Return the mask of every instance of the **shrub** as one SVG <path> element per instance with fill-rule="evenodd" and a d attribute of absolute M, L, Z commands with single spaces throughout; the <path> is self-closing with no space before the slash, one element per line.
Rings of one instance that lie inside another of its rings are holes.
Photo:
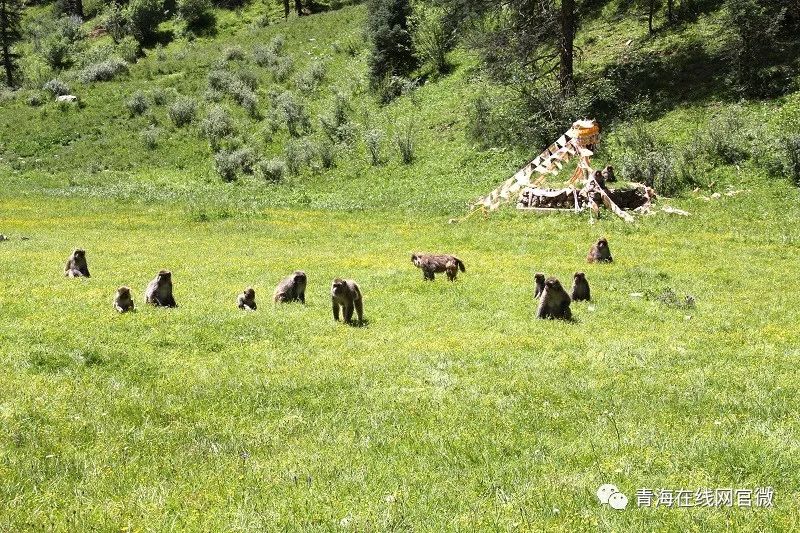
<path fill-rule="evenodd" d="M 277 63 L 279 56 L 269 47 L 261 45 L 255 45 L 252 52 L 253 61 L 258 65 L 262 67 L 270 67 Z"/>
<path fill-rule="evenodd" d="M 437 72 L 442 73 L 446 71 L 448 67 L 446 56 L 455 42 L 455 35 L 445 22 L 446 13 L 444 9 L 439 6 L 420 4 L 415 11 L 415 15 L 412 20 L 412 33 L 414 48 L 420 58 L 429 65 Z"/>
<path fill-rule="evenodd" d="M 168 113 L 170 118 L 177 127 L 181 127 L 190 123 L 194 120 L 197 104 L 195 100 L 189 97 L 183 96 L 176 100 L 169 108 Z"/>
<path fill-rule="evenodd" d="M 215 169 L 222 179 L 227 182 L 234 181 L 239 173 L 253 174 L 254 158 L 251 148 L 245 146 L 234 150 L 220 150 L 214 154 L 214 161 Z"/>
<path fill-rule="evenodd" d="M 371 129 L 366 132 L 364 138 L 365 145 L 370 156 L 371 165 L 376 166 L 380 164 L 382 160 L 381 155 L 381 151 L 384 135 L 382 131 L 378 129 Z"/>
<path fill-rule="evenodd" d="M 124 60 L 129 63 L 135 63 L 138 58 L 140 47 L 137 41 L 131 36 L 124 36 L 117 44 L 115 48 L 117 54 Z"/>
<path fill-rule="evenodd" d="M 472 101 L 469 111 L 468 118 L 467 134 L 470 139 L 483 145 L 489 145 L 491 138 L 491 125 L 492 107 L 490 101 L 487 96 L 480 94 Z"/>
<path fill-rule="evenodd" d="M 668 196 L 680 192 L 686 184 L 682 180 L 688 173 L 679 173 L 672 162 L 676 159 L 672 147 L 656 138 L 639 123 L 618 131 L 615 141 L 613 152 L 613 159 L 619 162 L 622 173 L 626 180 L 640 182 L 655 189 L 659 194 Z"/>
<path fill-rule="evenodd" d="M 750 158 L 750 154 L 747 139 L 747 126 L 744 120 L 742 111 L 737 106 L 725 111 L 722 116 L 716 116 L 709 120 L 704 132 L 700 136 L 700 147 L 711 159 L 726 164 L 734 164 Z"/>
<path fill-rule="evenodd" d="M 369 66 L 371 86 L 376 89 L 382 84 L 387 77 L 408 75 L 416 65 L 416 61 L 408 21 L 412 11 L 409 0 L 370 0 L 368 11 L 369 15 L 367 27 L 368 35 L 372 48 L 369 60 Z"/>
<path fill-rule="evenodd" d="M 301 131 L 306 132 L 310 131 L 310 122 L 304 105 L 297 100 L 291 92 L 286 91 L 278 96 L 276 103 L 277 108 L 286 123 L 290 135 L 294 137 L 299 136 Z"/>
<path fill-rule="evenodd" d="M 344 142 L 351 142 L 354 134 L 353 129 L 348 127 L 350 121 L 349 114 L 352 108 L 348 96 L 342 92 L 338 92 L 334 95 L 334 99 L 328 112 L 320 116 L 320 123 L 325 134 L 333 143 Z"/>
<path fill-rule="evenodd" d="M 792 135 L 783 139 L 782 143 L 783 145 L 784 164 L 785 174 L 792 180 L 795 185 L 800 186 L 800 135 Z"/>
<path fill-rule="evenodd" d="M 72 62 L 70 57 L 71 45 L 68 41 L 58 34 L 54 33 L 49 36 L 41 45 L 41 52 L 42 56 L 49 67 L 54 70 L 62 69 L 69 66 Z"/>
<path fill-rule="evenodd" d="M 272 183 L 277 183 L 281 181 L 286 173 L 287 167 L 286 163 L 282 159 L 276 158 L 268 160 L 263 160 L 259 161 L 256 167 L 256 175 L 265 181 Z"/>
<path fill-rule="evenodd" d="M 208 0 L 178 0 L 177 5 L 178 16 L 185 21 L 188 29 L 201 29 L 211 27 L 215 23 L 211 8 L 211 2 Z"/>
<path fill-rule="evenodd" d="M 235 132 L 234 122 L 228 111 L 223 107 L 215 105 L 211 107 L 201 123 L 201 129 L 203 133 L 213 145 L 220 139 L 229 136 Z"/>
<path fill-rule="evenodd" d="M 413 119 L 408 119 L 403 122 L 399 126 L 394 136 L 395 143 L 398 149 L 401 159 L 404 164 L 411 164 L 413 161 L 415 152 L 414 137 L 414 124 Z"/>
<path fill-rule="evenodd" d="M 244 68 L 240 69 L 236 72 L 236 76 L 239 81 L 252 91 L 257 91 L 259 84 L 259 79 L 257 74 L 251 69 Z"/>
<path fill-rule="evenodd" d="M 227 92 L 228 88 L 232 85 L 235 80 L 234 75 L 229 71 L 220 69 L 216 69 L 209 72 L 207 79 L 210 87 L 215 90 L 223 92 Z"/>
<path fill-rule="evenodd" d="M 160 87 L 156 87 L 151 91 L 150 95 L 154 105 L 165 105 L 168 101 L 169 97 L 169 93 L 165 89 Z"/>
<path fill-rule="evenodd" d="M 281 55 L 284 50 L 285 46 L 285 38 L 282 34 L 278 34 L 273 37 L 268 44 L 269 49 L 276 55 Z"/>
<path fill-rule="evenodd" d="M 289 57 L 279 57 L 275 63 L 270 67 L 270 71 L 273 77 L 274 81 L 281 83 L 287 80 L 291 74 L 294 68 L 294 61 Z"/>
<path fill-rule="evenodd" d="M 127 16 L 119 4 L 112 1 L 107 6 L 102 17 L 102 22 L 103 26 L 112 38 L 115 43 L 120 42 L 128 33 Z"/>
<path fill-rule="evenodd" d="M 121 58 L 113 57 L 103 61 L 89 65 L 79 72 L 79 78 L 84 82 L 109 81 L 115 78 L 118 74 L 128 72 L 128 66 Z"/>
<path fill-rule="evenodd" d="M 306 166 L 313 156 L 313 147 L 309 144 L 307 140 L 294 140 L 287 143 L 284 149 L 284 158 L 287 170 L 293 175 L 299 174 L 303 167 Z"/>
<path fill-rule="evenodd" d="M 40 93 L 34 92 L 27 97 L 26 101 L 27 105 L 33 107 L 37 107 L 43 104 L 45 100 Z"/>
<path fill-rule="evenodd" d="M 321 166 L 326 169 L 331 168 L 335 165 L 337 146 L 328 140 L 322 140 L 318 146 L 318 152 L 320 159 Z"/>
<path fill-rule="evenodd" d="M 146 98 L 144 94 L 140 91 L 136 91 L 126 103 L 126 106 L 130 112 L 131 116 L 140 115 L 146 111 L 148 107 L 148 103 Z"/>
<path fill-rule="evenodd" d="M 70 89 L 68 85 L 59 79 L 56 78 L 48 81 L 43 85 L 43 90 L 50 92 L 53 96 L 57 96 L 66 95 L 70 94 Z"/>
<path fill-rule="evenodd" d="M 154 42 L 157 29 L 159 24 L 164 18 L 164 6 L 162 0 L 130 0 L 125 9 L 125 15 L 127 19 L 127 24 L 129 32 L 136 40 L 140 45 Z"/>
<path fill-rule="evenodd" d="M 151 126 L 144 129 L 140 132 L 140 138 L 144 146 L 148 149 L 152 150 L 156 148 L 158 144 L 161 133 L 161 129 Z"/>
<path fill-rule="evenodd" d="M 224 49 L 223 54 L 223 59 L 226 61 L 243 60 L 245 56 L 244 50 L 240 46 L 236 45 Z"/>

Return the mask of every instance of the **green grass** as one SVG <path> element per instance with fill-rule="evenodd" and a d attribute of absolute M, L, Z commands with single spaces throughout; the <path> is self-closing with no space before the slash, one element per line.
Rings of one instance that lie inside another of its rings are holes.
<path fill-rule="evenodd" d="M 2 199 L 0 225 L 11 240 L 1 245 L 0 388 L 3 392 L 0 438 L 0 529 L 166 529 L 223 530 L 288 528 L 405 529 L 602 529 L 627 530 L 791 529 L 798 519 L 797 387 L 799 291 L 791 279 L 799 267 L 796 191 L 748 182 L 751 193 L 714 202 L 683 201 L 692 217 L 652 216 L 630 227 L 610 218 L 590 227 L 583 218 L 504 216 L 449 226 L 444 218 L 410 219 L 399 213 L 268 210 L 252 216 L 195 223 L 189 213 L 165 205 L 133 206 L 101 200 Z M 614 482 L 631 496 L 637 488 L 776 487 L 773 510 L 612 510 L 598 506 L 593 493 L 602 482 Z M 592 304 L 572 304 L 577 323 L 534 320 L 531 277 L 539 269 L 566 280 L 578 269 L 586 271 L 595 296 Z M 333 323 L 327 293 L 334 276 L 353 277 L 363 286 L 367 326 L 360 329 Z M 415 249 L 458 253 L 468 267 L 457 283 L 424 283 L 407 256 Z M 309 273 L 308 305 L 270 306 L 271 290 L 281 277 L 298 267 Z M 178 310 L 153 309 L 142 305 L 142 289 L 160 267 L 173 270 Z M 72 280 L 61 277 L 62 262 L 74 246 L 86 247 L 93 278 Z M 695 297 L 695 309 L 673 309 L 650 297 L 632 298 L 630 293 L 668 290 Z M 583 259 L 591 241 L 607 234 L 616 260 L 612 265 L 586 265 Z M 140 310 L 119 316 L 110 307 L 115 287 L 131 284 Z M 262 304 L 255 314 L 236 310 L 236 293 L 252 283 Z"/>

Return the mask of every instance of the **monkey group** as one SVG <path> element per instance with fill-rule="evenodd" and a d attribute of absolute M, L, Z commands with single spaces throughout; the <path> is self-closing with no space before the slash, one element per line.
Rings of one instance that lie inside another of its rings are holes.
<path fill-rule="evenodd" d="M 575 301 L 587 301 L 591 300 L 589 284 L 584 272 L 575 272 L 569 295 L 557 279 L 538 272 L 534 276 L 534 298 L 539 300 L 536 312 L 536 318 L 571 319 L 570 302 Z M 357 315 L 357 325 L 364 325 L 362 292 L 355 280 L 336 277 L 332 282 L 330 291 L 333 319 L 338 322 L 341 318 L 346 323 L 353 323 L 353 314 Z M 454 255 L 413 253 L 411 257 L 412 264 L 421 270 L 425 281 L 434 281 L 436 273 L 445 273 L 449 281 L 455 281 L 459 272 L 466 272 L 465 263 Z M 148 284 L 144 293 L 145 303 L 158 307 L 174 308 L 178 307 L 173 294 L 172 272 L 161 269 Z M 307 275 L 304 271 L 298 270 L 279 282 L 273 293 L 273 303 L 306 302 Z M 64 275 L 71 278 L 90 277 L 85 249 L 74 249 L 64 268 Z M 122 286 L 117 289 L 113 302 L 113 308 L 121 314 L 136 310 L 130 287 Z M 587 262 L 613 262 L 608 243 L 604 237 L 593 244 L 587 256 Z M 253 287 L 248 287 L 236 297 L 237 309 L 248 311 L 257 311 L 256 293 Z"/>

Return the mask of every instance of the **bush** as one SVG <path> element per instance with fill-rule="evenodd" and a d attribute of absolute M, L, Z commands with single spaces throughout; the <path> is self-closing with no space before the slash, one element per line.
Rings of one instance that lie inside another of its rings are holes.
<path fill-rule="evenodd" d="M 147 44 L 154 42 L 158 26 L 164 18 L 164 6 L 162 0 L 130 0 L 125 9 L 125 13 L 129 33 L 133 36 L 140 45 Z"/>
<path fill-rule="evenodd" d="M 294 68 L 294 61 L 289 57 L 279 57 L 275 63 L 269 68 L 275 82 L 281 83 L 287 80 L 291 74 Z"/>
<path fill-rule="evenodd" d="M 201 124 L 201 130 L 214 147 L 220 139 L 232 135 L 235 131 L 235 127 L 234 122 L 228 111 L 224 108 L 219 106 L 212 106 L 204 118 Z"/>
<path fill-rule="evenodd" d="M 240 46 L 236 45 L 224 49 L 223 54 L 223 59 L 226 61 L 243 60 L 245 56 L 244 50 Z"/>
<path fill-rule="evenodd" d="M 412 12 L 409 0 L 370 0 L 368 11 L 369 15 L 367 27 L 369 40 L 372 46 L 369 62 L 370 79 L 372 88 L 377 90 L 387 77 L 396 76 L 404 76 L 410 73 L 416 65 L 416 61 L 408 21 Z"/>
<path fill-rule="evenodd" d="M 278 34 L 273 37 L 268 44 L 269 49 L 276 55 L 280 55 L 283 53 L 285 46 L 285 38 L 282 34 Z"/>
<path fill-rule="evenodd" d="M 256 167 L 256 175 L 265 181 L 272 183 L 277 183 L 281 181 L 286 173 L 287 167 L 286 163 L 281 159 L 275 158 L 268 160 L 263 160 L 259 161 Z"/>
<path fill-rule="evenodd" d="M 782 143 L 783 147 L 784 163 L 785 174 L 790 178 L 795 185 L 800 186 L 800 135 L 792 135 L 783 139 Z"/>
<path fill-rule="evenodd" d="M 215 22 L 211 8 L 212 8 L 210 0 L 178 0 L 177 5 L 178 16 L 185 21 L 187 28 L 196 30 L 208 28 L 213 26 Z"/>
<path fill-rule="evenodd" d="M 277 108 L 284 120 L 291 136 L 295 137 L 299 136 L 301 132 L 309 132 L 311 128 L 310 122 L 304 105 L 297 100 L 291 92 L 286 91 L 278 96 L 276 103 Z"/>
<path fill-rule="evenodd" d="M 59 79 L 58 78 L 47 81 L 42 88 L 46 91 L 50 92 L 53 96 L 57 96 L 66 95 L 70 94 L 70 89 L 68 85 Z"/>
<path fill-rule="evenodd" d="M 70 66 L 72 62 L 70 54 L 71 50 L 71 43 L 58 34 L 52 34 L 41 44 L 41 52 L 42 56 L 49 67 L 54 70 L 59 70 Z"/>
<path fill-rule="evenodd" d="M 642 183 L 655 189 L 657 193 L 667 196 L 680 192 L 687 184 L 681 180 L 689 176 L 688 171 L 682 172 L 673 165 L 675 157 L 673 148 L 655 137 L 643 127 L 640 122 L 617 132 L 612 150 L 612 159 L 619 162 L 622 176 L 627 180 Z"/>
<path fill-rule="evenodd" d="M 151 150 L 155 149 L 158 145 L 159 140 L 161 133 L 161 129 L 151 126 L 144 129 L 140 132 L 140 138 L 143 144 L 147 149 Z"/>
<path fill-rule="evenodd" d="M 258 65 L 262 67 L 271 67 L 277 63 L 279 56 L 269 47 L 261 45 L 257 45 L 253 47 L 252 55 L 253 61 Z"/>
<path fill-rule="evenodd" d="M 376 166 L 382 163 L 381 152 L 384 134 L 380 129 L 371 129 L 365 133 L 364 142 L 370 157 L 371 165 Z"/>
<path fill-rule="evenodd" d="M 352 110 L 351 104 L 347 95 L 341 92 L 337 92 L 327 113 L 320 116 L 320 123 L 324 133 L 333 143 L 337 143 L 344 142 L 348 144 L 352 142 L 355 136 L 354 128 L 350 126 L 350 119 L 349 115 Z"/>
<path fill-rule="evenodd" d="M 115 78 L 118 74 L 128 72 L 128 65 L 120 58 L 113 57 L 103 61 L 89 65 L 79 72 L 79 78 L 84 82 L 109 81 Z"/>
<path fill-rule="evenodd" d="M 254 158 L 252 150 L 246 146 L 232 150 L 220 150 L 214 154 L 214 159 L 215 169 L 222 179 L 227 182 L 235 181 L 239 173 L 253 174 Z"/>
<path fill-rule="evenodd" d="M 112 1 L 107 6 L 102 17 L 102 22 L 103 26 L 112 38 L 115 43 L 119 43 L 128 33 L 128 27 L 126 14 L 118 3 Z"/>
<path fill-rule="evenodd" d="M 126 106 L 130 112 L 131 116 L 141 115 L 146 111 L 148 107 L 148 103 L 146 98 L 144 94 L 140 91 L 136 91 L 126 103 Z"/>
<path fill-rule="evenodd" d="M 189 97 L 183 96 L 176 100 L 169 108 L 168 113 L 170 118 L 177 127 L 181 127 L 190 123 L 194 120 L 197 104 L 195 100 Z"/>
<path fill-rule="evenodd" d="M 407 119 L 405 122 L 400 124 L 394 136 L 395 144 L 397 146 L 401 160 L 405 164 L 411 164 L 414 159 L 415 150 L 414 139 L 414 124 L 413 119 Z"/>
<path fill-rule="evenodd" d="M 468 115 L 467 135 L 469 139 L 485 146 L 490 144 L 492 139 L 491 130 L 492 104 L 486 95 L 480 94 L 471 103 Z"/>
<path fill-rule="evenodd" d="M 140 47 L 137 41 L 131 36 L 124 36 L 117 44 L 115 48 L 117 54 L 124 60 L 129 63 L 135 63 L 137 60 L 139 55 Z"/>
<path fill-rule="evenodd" d="M 415 11 L 415 15 L 412 20 L 412 33 L 414 48 L 420 58 L 438 73 L 444 73 L 448 68 L 446 56 L 455 43 L 455 35 L 445 22 L 446 11 L 440 6 L 420 4 Z"/>
<path fill-rule="evenodd" d="M 34 92 L 27 97 L 26 101 L 27 105 L 33 107 L 37 107 L 43 104 L 45 100 L 40 93 Z"/>
<path fill-rule="evenodd" d="M 150 94 L 154 105 L 164 105 L 168 102 L 169 98 L 169 92 L 161 87 L 157 87 L 151 90 Z"/>
<path fill-rule="evenodd" d="M 747 140 L 748 131 L 741 109 L 737 107 L 730 108 L 721 116 L 716 116 L 709 120 L 704 132 L 700 136 L 700 149 L 713 160 L 725 164 L 735 164 L 750 158 L 749 144 Z"/>
<path fill-rule="evenodd" d="M 318 152 L 322 168 L 328 169 L 333 167 L 335 165 L 336 153 L 336 145 L 328 140 L 322 140 L 318 146 Z"/>
<path fill-rule="evenodd" d="M 287 143 L 284 149 L 284 158 L 287 170 L 293 175 L 299 174 L 303 167 L 306 166 L 313 156 L 313 147 L 309 144 L 307 140 L 294 140 Z"/>
<path fill-rule="evenodd" d="M 232 85 L 235 80 L 235 76 L 229 71 L 220 69 L 216 69 L 209 72 L 207 79 L 209 86 L 213 89 L 222 92 L 227 92 L 228 88 Z"/>

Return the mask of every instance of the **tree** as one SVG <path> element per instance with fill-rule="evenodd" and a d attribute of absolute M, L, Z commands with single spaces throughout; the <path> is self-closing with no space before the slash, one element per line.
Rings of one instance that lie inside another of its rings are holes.
<path fill-rule="evenodd" d="M 575 93 L 574 74 L 574 41 L 577 28 L 577 16 L 575 10 L 575 0 L 562 0 L 560 16 L 561 24 L 559 63 L 559 82 L 562 94 L 569 97 Z"/>
<path fill-rule="evenodd" d="M 13 45 L 21 39 L 20 25 L 21 15 L 21 9 L 19 0 L 0 0 L 0 52 L 2 55 L 2 60 L 5 73 L 6 84 L 10 87 L 14 86 L 14 81 L 15 61 L 19 56 L 12 51 Z"/>
<path fill-rule="evenodd" d="M 372 43 L 372 51 L 369 61 L 371 86 L 376 89 L 389 77 L 394 76 L 404 76 L 410 73 L 416 66 L 417 62 L 414 52 L 412 38 L 409 28 L 409 18 L 411 14 L 411 6 L 409 0 L 371 0 L 369 4 L 369 12 L 367 29 L 369 37 Z"/>

